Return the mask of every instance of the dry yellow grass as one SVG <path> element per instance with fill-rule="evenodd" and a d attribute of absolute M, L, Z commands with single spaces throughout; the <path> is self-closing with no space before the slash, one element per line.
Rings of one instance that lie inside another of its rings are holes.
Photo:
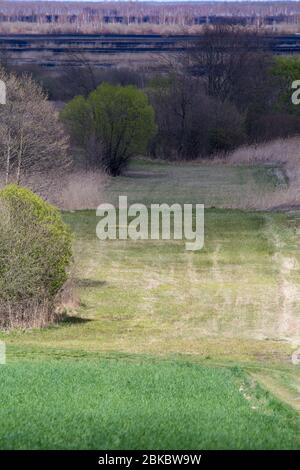
<path fill-rule="evenodd" d="M 278 178 L 284 181 L 286 177 L 287 183 L 278 188 L 274 191 L 266 193 L 264 191 L 247 194 L 248 204 L 245 200 L 245 207 L 260 209 L 291 209 L 300 207 L 300 137 L 285 139 L 278 139 L 267 143 L 242 147 L 232 153 L 227 160 L 227 165 L 276 165 L 278 168 Z"/>
<path fill-rule="evenodd" d="M 51 203 L 63 210 L 70 210 L 93 209 L 104 201 L 104 187 L 108 178 L 100 171 L 90 171 L 78 170 L 59 174 L 56 172 L 44 174 L 45 173 L 36 173 L 32 175 L 25 175 L 20 183 L 37 193 Z M 4 186 L 5 182 L 5 176 L 0 174 L 0 188 Z"/>

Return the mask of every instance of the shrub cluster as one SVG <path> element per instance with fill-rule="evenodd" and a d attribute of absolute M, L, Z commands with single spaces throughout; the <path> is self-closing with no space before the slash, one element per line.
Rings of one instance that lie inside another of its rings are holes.
<path fill-rule="evenodd" d="M 55 318 L 55 298 L 67 279 L 67 270 L 71 260 L 72 252 L 71 248 L 72 237 L 68 228 L 63 222 L 58 210 L 27 189 L 14 185 L 7 185 L 0 193 L 0 328 L 25 327 L 37 327 L 46 325 Z"/>

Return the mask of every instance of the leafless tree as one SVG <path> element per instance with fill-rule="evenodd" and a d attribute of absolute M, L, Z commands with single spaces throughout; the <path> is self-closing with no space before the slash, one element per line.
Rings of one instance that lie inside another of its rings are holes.
<path fill-rule="evenodd" d="M 58 114 L 54 109 L 41 87 L 28 75 L 23 75 L 19 77 L 13 73 L 7 73 L 0 68 L 0 79 L 5 82 L 7 90 L 7 103 L 0 106 L 0 169 L 5 172 L 6 182 L 13 181 L 19 184 L 23 175 L 34 172 L 44 172 L 56 168 L 62 170 L 70 164 L 70 158 L 67 151 L 68 145 L 68 140 L 64 133 L 63 127 L 59 120 Z"/>
<path fill-rule="evenodd" d="M 63 79 L 62 81 L 64 85 L 69 91 L 71 97 L 73 97 L 72 91 L 76 90 L 77 94 L 82 94 L 86 96 L 95 89 L 99 82 L 98 82 L 95 68 L 93 63 L 90 59 L 84 52 L 80 51 L 75 51 L 69 50 L 67 56 L 68 65 L 63 69 Z M 74 70 L 74 65 L 76 65 L 76 69 Z M 70 67 L 71 64 L 73 67 Z"/>
<path fill-rule="evenodd" d="M 192 73 L 203 78 L 208 95 L 212 96 L 223 102 L 228 100 L 242 106 L 247 104 L 249 92 L 253 91 L 257 83 L 261 86 L 266 77 L 266 70 L 271 60 L 268 50 L 268 44 L 260 35 L 255 32 L 240 27 L 228 25 L 219 25 L 212 27 L 207 27 L 202 38 L 194 44 L 191 48 Z"/>
<path fill-rule="evenodd" d="M 192 64 L 189 54 L 182 53 L 163 57 L 162 64 L 166 73 L 152 82 L 148 91 L 152 103 L 155 109 L 158 128 L 157 136 L 152 146 L 152 153 L 157 156 L 174 159 L 187 160 L 205 156 L 216 151 L 226 150 L 240 143 L 242 136 L 243 117 L 237 110 L 234 104 L 227 102 L 222 102 L 214 97 L 207 94 L 205 88 L 205 82 L 202 77 L 196 76 L 189 72 Z M 223 134 L 227 136 L 226 140 L 222 138 Z"/>

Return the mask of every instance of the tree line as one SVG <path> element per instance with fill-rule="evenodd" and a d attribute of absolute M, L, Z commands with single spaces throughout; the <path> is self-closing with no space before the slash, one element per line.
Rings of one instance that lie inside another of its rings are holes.
<path fill-rule="evenodd" d="M 149 127 L 148 137 L 149 142 L 148 151 L 152 157 L 179 160 L 189 160 L 224 155 L 239 145 L 270 140 L 279 137 L 286 137 L 300 133 L 300 116 L 299 109 L 291 103 L 291 83 L 297 76 L 300 62 L 298 58 L 279 58 L 272 56 L 258 34 L 235 27 L 227 26 L 219 26 L 208 30 L 203 38 L 188 50 L 179 54 L 169 55 L 164 58 L 164 73 L 147 79 L 123 75 L 118 78 L 126 82 L 135 78 L 136 91 L 130 87 L 123 89 L 139 98 L 138 86 L 147 98 L 154 111 L 156 131 L 154 135 L 154 122 Z M 84 134 L 86 140 L 79 143 L 85 150 L 89 164 L 95 164 L 95 150 L 96 134 L 103 136 L 103 131 L 99 133 L 91 122 L 91 118 L 82 120 L 82 114 L 74 108 L 83 109 L 83 104 L 78 103 L 81 98 L 76 98 L 66 106 L 62 116 L 69 125 L 71 135 L 75 136 L 78 144 L 78 135 Z M 120 117 L 122 105 L 120 100 L 118 108 L 114 103 L 109 124 L 113 127 L 116 121 L 114 112 Z M 88 101 L 90 104 L 96 96 L 90 89 Z M 101 85 L 98 93 L 110 94 Z M 108 101 L 108 106 L 115 101 L 111 97 Z M 110 172 L 106 158 L 105 169 Z M 97 144 L 98 151 L 103 154 L 100 150 L 101 145 Z M 114 169 L 111 174 L 119 174 Z M 108 113 L 105 120 L 109 122 Z M 115 135 L 117 142 L 120 137 Z M 104 103 L 104 97 L 99 101 Z"/>
<path fill-rule="evenodd" d="M 300 8 L 297 2 L 290 1 L 274 2 L 174 2 L 159 3 L 151 2 L 121 2 L 96 2 L 92 4 L 86 4 L 86 2 L 23 2 L 17 1 L 11 2 L 6 1 L 1 2 L 0 21 L 5 26 L 21 23 L 24 31 L 25 25 L 35 25 L 34 32 L 57 31 L 64 32 L 72 30 L 75 32 L 102 31 L 106 25 L 147 25 L 151 32 L 151 26 L 191 28 L 208 23 L 213 24 L 228 22 L 254 26 L 259 28 L 277 24 L 298 25 L 300 21 Z"/>
<path fill-rule="evenodd" d="M 258 34 L 236 27 L 223 25 L 207 29 L 202 39 L 183 52 L 162 57 L 162 73 L 154 76 L 145 73 L 120 70 L 105 72 L 93 69 L 84 59 L 76 72 L 68 70 L 52 83 L 37 74 L 37 81 L 28 75 L 4 72 L 0 77 L 7 83 L 9 99 L 7 106 L 0 107 L 0 166 L 6 177 L 6 181 L 14 180 L 20 182 L 22 172 L 39 170 L 48 171 L 52 168 L 67 168 L 74 164 L 74 155 L 80 155 L 78 162 L 88 169 L 100 168 L 112 176 L 121 174 L 131 157 L 148 154 L 154 158 L 177 160 L 189 160 L 224 155 L 239 145 L 295 135 L 300 132 L 300 117 L 299 108 L 291 103 L 291 85 L 300 73 L 299 58 L 280 58 L 272 56 Z M 64 85 L 66 92 L 64 101 L 68 101 L 59 115 L 47 98 L 44 88 L 48 88 L 49 94 L 64 93 Z"/>

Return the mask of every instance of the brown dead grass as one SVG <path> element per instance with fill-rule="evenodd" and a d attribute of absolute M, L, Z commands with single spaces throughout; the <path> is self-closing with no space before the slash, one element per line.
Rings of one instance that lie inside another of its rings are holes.
<path fill-rule="evenodd" d="M 45 173 L 36 173 L 32 175 L 24 176 L 21 182 L 23 186 L 27 187 L 38 194 L 46 200 L 63 210 L 74 210 L 93 209 L 104 201 L 104 189 L 107 178 L 101 171 L 90 171 L 79 170 L 75 171 L 69 172 L 60 175 L 56 172 L 44 174 Z M 4 175 L 0 175 L 0 188 L 4 186 L 5 179 Z"/>
<path fill-rule="evenodd" d="M 96 22 L 92 23 L 73 24 L 71 23 L 36 23 L 14 22 L 7 23 L 1 22 L 1 34 L 56 34 L 76 33 L 85 34 L 162 34 L 166 35 L 170 34 L 174 35 L 191 34 L 200 34 L 203 30 L 203 25 L 198 25 L 184 26 L 179 24 L 167 25 L 151 24 L 147 23 L 143 24 L 108 24 Z"/>
<path fill-rule="evenodd" d="M 227 160 L 227 164 L 232 165 L 275 165 L 279 167 L 288 180 L 288 187 L 278 188 L 272 192 L 251 194 L 248 195 L 248 207 L 264 210 L 270 210 L 274 209 L 281 210 L 286 210 L 300 207 L 300 136 L 286 139 L 278 139 L 267 143 L 242 147 L 230 154 Z"/>

